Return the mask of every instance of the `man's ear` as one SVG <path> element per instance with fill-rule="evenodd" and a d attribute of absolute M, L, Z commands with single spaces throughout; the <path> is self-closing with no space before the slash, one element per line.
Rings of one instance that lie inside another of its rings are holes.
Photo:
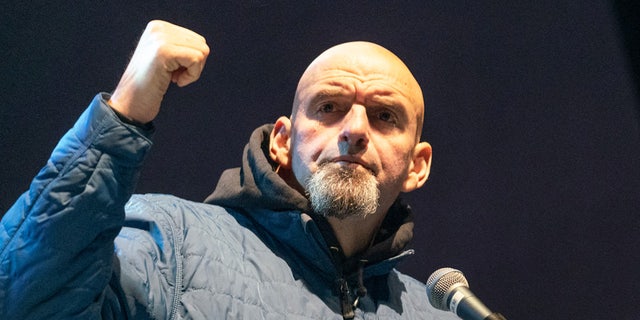
<path fill-rule="evenodd" d="M 290 144 L 291 122 L 289 118 L 285 117 L 278 118 L 270 135 L 269 149 L 270 157 L 272 160 L 279 164 L 280 167 L 284 169 L 291 169 Z"/>
<path fill-rule="evenodd" d="M 430 144 L 426 142 L 420 142 L 415 146 L 412 160 L 409 166 L 407 177 L 402 187 L 402 192 L 409 192 L 419 188 L 427 181 L 430 171 L 432 155 L 432 149 Z"/>

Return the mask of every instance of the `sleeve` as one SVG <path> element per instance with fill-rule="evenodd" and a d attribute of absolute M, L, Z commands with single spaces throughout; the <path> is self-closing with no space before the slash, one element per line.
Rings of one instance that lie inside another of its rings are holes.
<path fill-rule="evenodd" d="M 28 191 L 24 193 L 2 218 L 0 229 L 0 319 L 109 318 L 103 312 L 117 310 L 113 289 L 108 285 L 115 271 L 114 248 L 113 241 L 121 228 L 124 218 L 124 206 L 133 192 L 142 163 L 151 146 L 152 128 L 142 128 L 122 122 L 106 103 L 108 95 L 103 93 L 96 96 L 71 130 L 66 133 L 54 150 L 46 165 L 33 180 Z"/>

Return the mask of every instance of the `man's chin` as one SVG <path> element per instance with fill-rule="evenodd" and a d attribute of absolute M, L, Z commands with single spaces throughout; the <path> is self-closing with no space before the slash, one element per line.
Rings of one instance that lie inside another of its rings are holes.
<path fill-rule="evenodd" d="M 312 175 L 307 184 L 307 192 L 313 208 L 316 213 L 341 219 L 353 216 L 356 217 L 363 217 L 375 213 L 378 205 L 379 192 L 376 180 L 371 171 L 358 163 L 348 162 L 345 163 L 333 162 L 321 165 L 317 171 Z"/>

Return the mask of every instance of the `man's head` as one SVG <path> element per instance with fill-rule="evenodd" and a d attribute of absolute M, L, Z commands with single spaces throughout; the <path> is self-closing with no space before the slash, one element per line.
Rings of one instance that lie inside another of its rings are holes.
<path fill-rule="evenodd" d="M 423 119 L 424 107 L 422 92 L 416 80 L 402 61 L 387 49 L 369 42 L 350 42 L 330 48 L 312 62 L 300 79 L 294 100 L 291 120 L 283 116 L 278 120 L 272 133 L 270 146 L 271 158 L 280 164 L 281 175 L 292 185 L 308 195 L 317 213 L 344 217 L 356 214 L 364 215 L 387 211 L 400 192 L 409 192 L 422 186 L 427 179 L 430 170 L 431 148 L 427 142 L 419 142 Z"/>

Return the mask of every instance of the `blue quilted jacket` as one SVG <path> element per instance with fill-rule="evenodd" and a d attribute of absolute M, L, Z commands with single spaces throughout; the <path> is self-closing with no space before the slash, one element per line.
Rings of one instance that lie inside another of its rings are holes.
<path fill-rule="evenodd" d="M 390 212 L 373 247 L 361 256 L 345 260 L 323 218 L 309 214 L 307 199 L 284 183 L 273 171 L 273 165 L 264 154 L 270 126 L 256 129 L 245 149 L 243 167 L 225 171 L 212 195 L 202 204 L 166 195 L 132 195 L 143 161 L 151 145 L 152 129 L 125 124 L 105 103 L 106 94 L 97 96 L 75 125 L 58 144 L 46 165 L 35 178 L 30 187 L 4 216 L 0 230 L 0 319 L 340 319 L 351 317 L 358 319 L 453 319 L 453 315 L 432 309 L 428 304 L 424 284 L 395 270 L 395 263 L 414 252 L 403 249 L 412 236 L 411 212 L 398 202 Z"/>

